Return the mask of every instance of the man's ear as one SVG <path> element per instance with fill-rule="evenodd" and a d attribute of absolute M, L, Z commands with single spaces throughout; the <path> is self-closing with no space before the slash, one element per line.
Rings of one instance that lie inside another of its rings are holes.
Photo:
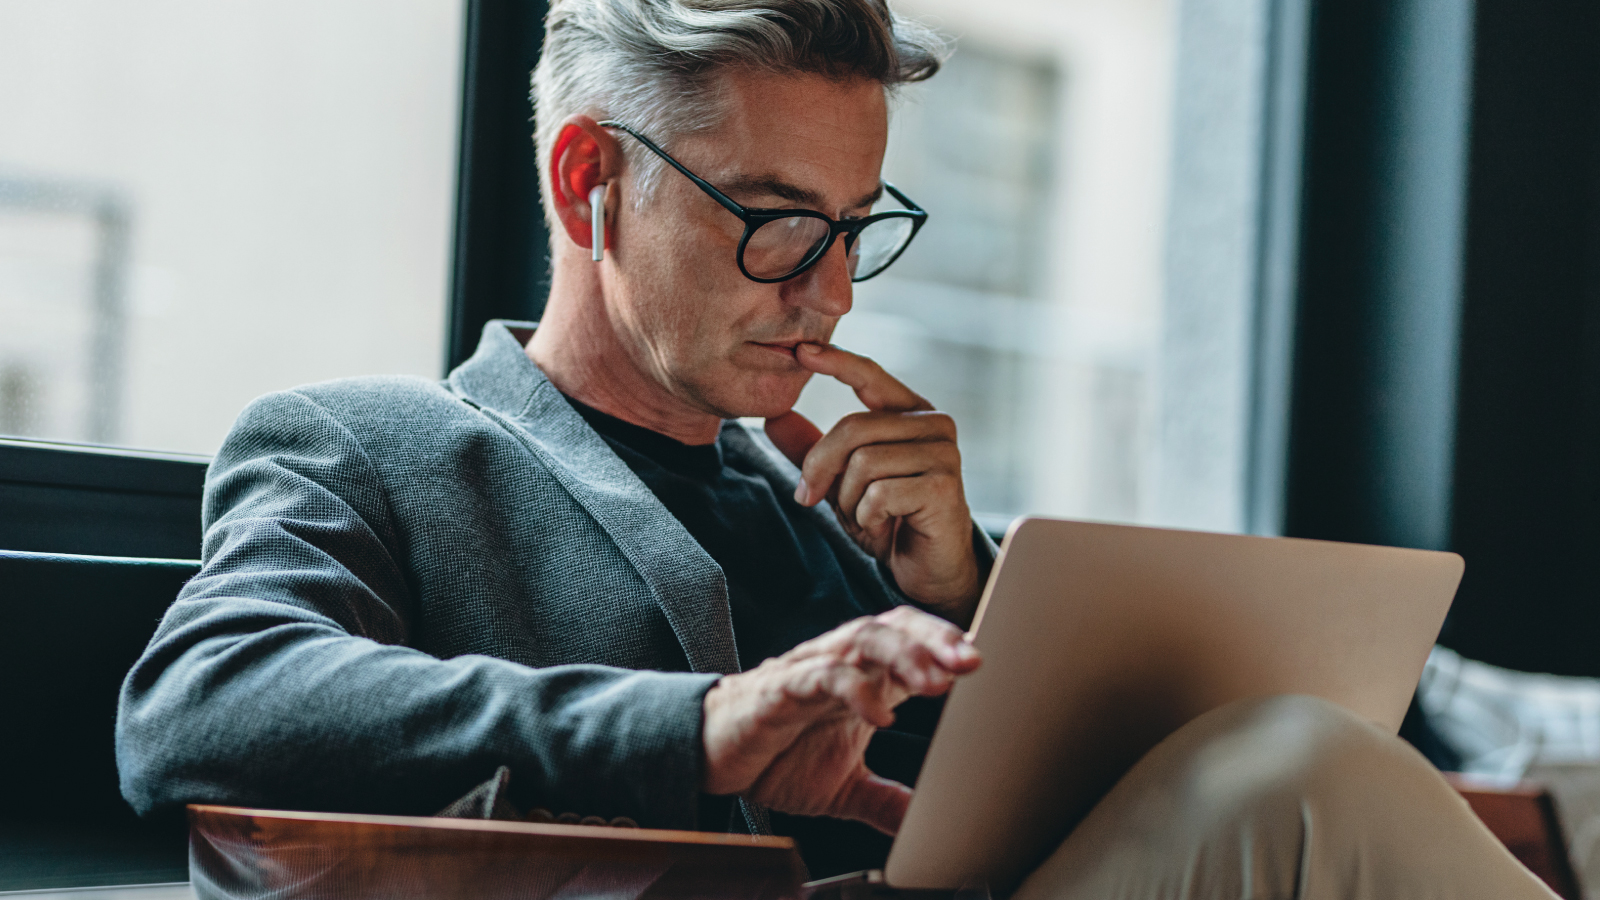
<path fill-rule="evenodd" d="M 579 247 L 592 250 L 590 192 L 597 185 L 614 183 L 620 175 L 623 161 L 620 145 L 614 136 L 588 115 L 572 115 L 564 121 L 554 143 L 550 163 L 550 180 L 555 216 L 569 239 Z M 607 190 L 608 207 L 616 209 L 609 201 L 617 192 Z M 611 225 L 608 217 L 606 244 L 610 244 Z"/>

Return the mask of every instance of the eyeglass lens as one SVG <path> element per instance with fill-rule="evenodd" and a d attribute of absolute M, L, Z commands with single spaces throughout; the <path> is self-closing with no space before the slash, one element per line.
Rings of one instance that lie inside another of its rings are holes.
<path fill-rule="evenodd" d="M 825 220 L 807 216 L 790 216 L 766 222 L 753 232 L 745 246 L 743 260 L 746 270 L 756 278 L 777 279 L 790 274 L 809 262 L 829 236 L 830 228 Z M 860 232 L 850 250 L 847 263 L 851 277 L 859 280 L 875 275 L 891 262 L 910 239 L 913 229 L 912 219 L 898 217 L 880 220 L 869 225 Z"/>
<path fill-rule="evenodd" d="M 744 248 L 743 263 L 749 274 L 758 278 L 775 279 L 788 275 L 805 263 L 816 251 L 820 243 L 826 240 L 830 232 L 829 224 L 825 220 L 807 216 L 789 216 L 764 223 L 752 233 Z"/>
<path fill-rule="evenodd" d="M 861 231 L 852 249 L 852 263 L 850 270 L 853 278 L 859 280 L 872 277 L 888 266 L 911 239 L 913 231 L 913 220 L 905 217 L 895 217 L 877 221 L 869 225 Z"/>

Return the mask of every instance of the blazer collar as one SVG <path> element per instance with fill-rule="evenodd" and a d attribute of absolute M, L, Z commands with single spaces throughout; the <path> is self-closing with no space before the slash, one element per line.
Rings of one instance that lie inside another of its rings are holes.
<path fill-rule="evenodd" d="M 474 355 L 449 375 L 447 382 L 451 390 L 498 421 L 532 450 L 578 503 L 609 533 L 618 548 L 650 588 L 696 672 L 737 673 L 738 661 L 724 574 L 717 564 L 575 410 L 525 353 L 524 346 L 537 323 L 493 320 L 486 324 Z"/>
<path fill-rule="evenodd" d="M 541 383 L 548 384 L 548 380 L 527 356 L 524 348 L 538 324 L 534 322 L 491 320 L 483 328 L 479 343 L 473 355 L 450 373 L 446 382 L 454 392 L 478 406 L 490 408 L 509 415 L 516 415 L 522 412 Z"/>

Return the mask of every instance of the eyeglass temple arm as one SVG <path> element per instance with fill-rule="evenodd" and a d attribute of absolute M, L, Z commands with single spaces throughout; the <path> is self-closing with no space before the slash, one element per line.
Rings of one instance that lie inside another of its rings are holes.
<path fill-rule="evenodd" d="M 924 209 L 918 205 L 898 189 L 892 184 L 886 181 L 882 181 L 883 187 L 908 209 L 915 212 L 926 213 Z"/>
<path fill-rule="evenodd" d="M 747 209 L 730 198 L 715 187 L 689 170 L 652 141 L 622 122 L 614 120 L 606 120 L 597 123 L 602 127 L 619 129 L 630 135 L 660 157 L 735 215 L 745 218 L 748 213 Z M 893 196 L 910 210 L 926 214 L 924 210 L 889 182 L 882 181 L 883 185 Z"/>
<path fill-rule="evenodd" d="M 640 134 L 625 124 L 614 120 L 606 120 L 598 123 L 601 127 L 614 128 L 626 132 L 664 160 L 731 212 L 743 219 L 747 214 L 746 209 L 706 181 L 693 173 L 649 139 Z"/>

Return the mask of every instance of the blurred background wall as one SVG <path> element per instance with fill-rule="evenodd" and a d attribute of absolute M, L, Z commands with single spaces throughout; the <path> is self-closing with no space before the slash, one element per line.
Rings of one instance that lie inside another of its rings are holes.
<path fill-rule="evenodd" d="M 462 3 L 449 0 L 394 3 L 375 0 L 256 2 L 69 0 L 0 0 L 0 433 L 211 453 L 244 403 L 264 391 L 340 376 L 386 372 L 439 375 L 453 203 L 461 60 Z M 125 246 L 108 248 L 101 208 L 119 209 Z M 93 358 L 108 351 L 120 359 L 111 381 L 96 383 Z M 96 294 L 97 271 L 109 265 L 112 284 Z M 96 321 L 108 318 L 113 337 L 96 342 Z"/>
<path fill-rule="evenodd" d="M 1152 517 L 1151 460 L 1157 433 L 1163 309 L 1162 255 L 1170 150 L 1174 4 L 1160 0 L 1011 0 L 987 5 L 922 0 L 902 7 L 955 38 L 955 55 L 932 81 L 905 90 L 894 116 L 885 174 L 933 214 L 906 256 L 884 275 L 858 286 L 856 310 L 842 322 L 835 340 L 874 357 L 958 419 L 970 500 L 976 510 L 1003 516 L 1024 511 L 1134 521 Z M 859 407 L 840 385 L 818 381 L 809 388 L 800 409 L 826 422 Z"/>

